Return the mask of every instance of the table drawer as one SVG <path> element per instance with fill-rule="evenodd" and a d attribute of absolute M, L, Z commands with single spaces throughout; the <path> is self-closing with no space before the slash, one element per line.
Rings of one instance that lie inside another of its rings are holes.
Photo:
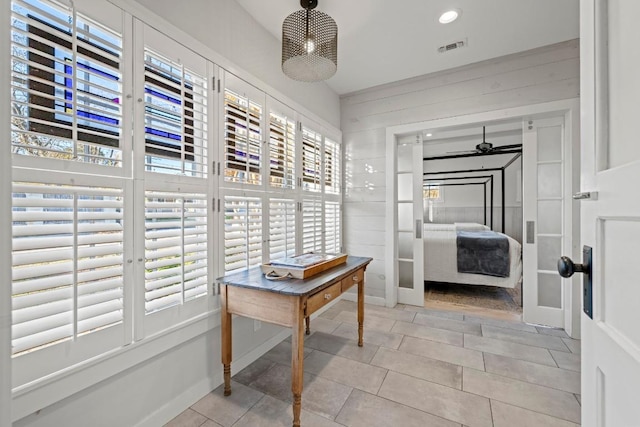
<path fill-rule="evenodd" d="M 360 269 L 341 280 L 342 282 L 341 291 L 344 292 L 353 286 L 360 282 L 364 281 L 364 269 Z"/>
<path fill-rule="evenodd" d="M 307 300 L 306 316 L 310 315 L 328 303 L 336 299 L 341 293 L 341 282 L 337 282 L 315 294 L 311 295 Z"/>

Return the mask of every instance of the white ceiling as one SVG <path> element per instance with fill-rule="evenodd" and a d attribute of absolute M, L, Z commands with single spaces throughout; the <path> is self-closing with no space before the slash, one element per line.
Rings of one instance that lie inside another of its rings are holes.
<path fill-rule="evenodd" d="M 319 0 L 318 9 L 334 18 L 338 26 L 338 72 L 326 82 L 340 95 L 380 85 L 568 40 L 579 37 L 579 0 Z M 280 41 L 282 22 L 287 15 L 301 8 L 299 0 L 235 0 Z M 460 18 L 451 24 L 443 25 L 437 22 L 439 15 L 450 7 L 462 10 Z M 442 54 L 437 52 L 437 47 L 464 39 L 468 41 L 468 47 Z"/>

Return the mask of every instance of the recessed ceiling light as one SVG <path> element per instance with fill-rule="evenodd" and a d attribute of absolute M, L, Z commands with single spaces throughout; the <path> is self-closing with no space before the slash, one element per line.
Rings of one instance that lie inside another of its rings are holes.
<path fill-rule="evenodd" d="M 439 18 L 439 22 L 443 24 L 447 24 L 452 22 L 454 21 L 460 16 L 461 12 L 459 9 L 451 9 L 442 13 L 440 17 Z"/>
<path fill-rule="evenodd" d="M 432 133 L 428 133 L 427 132 L 426 137 L 431 137 L 432 135 Z"/>

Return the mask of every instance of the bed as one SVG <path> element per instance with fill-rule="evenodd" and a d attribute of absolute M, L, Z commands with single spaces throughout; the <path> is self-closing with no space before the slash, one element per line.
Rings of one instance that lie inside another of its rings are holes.
<path fill-rule="evenodd" d="M 509 258 L 509 277 L 498 277 L 481 274 L 463 273 L 458 272 L 457 253 L 457 247 L 456 243 L 457 231 L 481 231 L 488 230 L 488 226 L 472 223 L 436 224 L 425 223 L 424 228 L 424 281 L 431 281 L 464 284 L 498 286 L 498 287 L 513 288 L 519 283 L 522 277 L 522 268 L 521 245 L 514 238 L 498 233 L 502 236 L 507 237 Z"/>

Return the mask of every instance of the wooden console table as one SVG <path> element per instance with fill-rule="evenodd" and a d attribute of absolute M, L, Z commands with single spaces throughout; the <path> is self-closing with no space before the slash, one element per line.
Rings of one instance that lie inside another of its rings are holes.
<path fill-rule="evenodd" d="M 222 317 L 221 331 L 222 349 L 222 360 L 224 371 L 224 396 L 230 395 L 232 348 L 232 314 L 239 315 L 292 328 L 292 363 L 293 427 L 300 427 L 301 398 L 303 383 L 303 328 L 306 321 L 306 333 L 309 334 L 309 316 L 336 298 L 352 286 L 358 285 L 358 345 L 363 346 L 364 296 L 364 272 L 372 258 L 349 256 L 345 263 L 307 279 L 294 279 L 283 281 L 270 281 L 265 278 L 259 267 L 219 278 L 221 285 Z"/>

